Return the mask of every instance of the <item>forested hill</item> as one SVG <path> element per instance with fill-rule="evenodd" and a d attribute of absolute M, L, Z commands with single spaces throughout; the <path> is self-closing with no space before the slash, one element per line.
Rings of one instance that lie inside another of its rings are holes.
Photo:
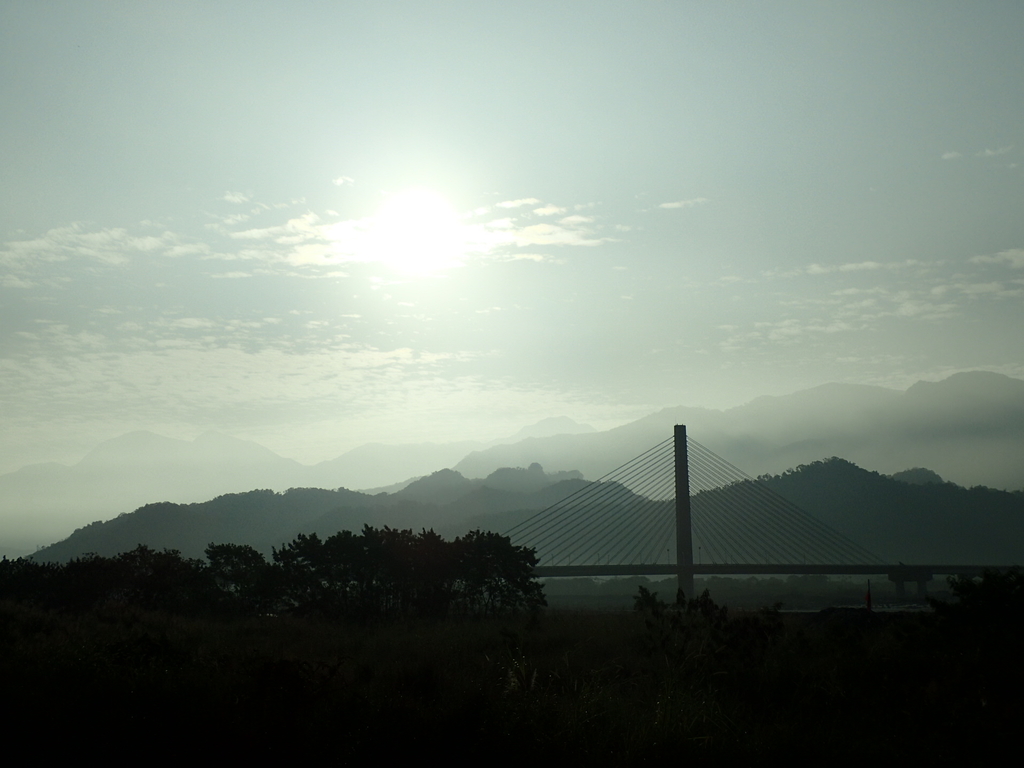
<path fill-rule="evenodd" d="M 104 522 L 98 521 L 75 531 L 69 538 L 35 552 L 33 560 L 61 562 L 90 553 L 109 557 L 143 544 L 155 549 L 177 549 L 186 557 L 201 558 L 209 543 L 249 544 L 265 554 L 302 533 L 316 533 L 324 538 L 343 530 L 358 532 L 365 525 L 418 530 L 431 529 L 450 537 L 467 533 L 471 523 L 489 519 L 507 521 L 503 513 L 520 510 L 529 515 L 578 490 L 584 482 L 576 472 L 545 473 L 539 464 L 525 469 L 503 469 L 482 480 L 469 480 L 448 469 L 417 481 L 398 493 L 369 495 L 348 490 L 294 489 L 281 493 L 265 490 L 223 495 L 206 502 L 188 504 L 154 503 Z"/>
<path fill-rule="evenodd" d="M 919 482 L 918 477 L 938 476 L 921 470 L 889 477 L 862 469 L 847 460 L 833 458 L 798 467 L 779 475 L 762 477 L 770 488 L 858 543 L 891 562 L 946 564 L 980 564 L 1009 565 L 1024 562 L 1024 493 L 1002 491 L 980 486 L 968 489 L 951 483 Z"/>
<path fill-rule="evenodd" d="M 351 510 L 361 521 L 371 522 L 376 519 L 382 499 L 346 490 L 293 489 L 284 493 L 262 490 L 220 496 L 207 502 L 190 504 L 152 503 L 108 521 L 98 521 L 77 530 L 68 538 L 38 551 L 32 558 L 41 561 L 63 561 L 89 553 L 112 556 L 144 544 L 156 549 L 178 549 L 185 557 L 201 557 L 206 546 L 212 543 L 248 543 L 262 549 L 280 545 L 302 531 L 316 530 L 325 514 L 341 509 Z"/>

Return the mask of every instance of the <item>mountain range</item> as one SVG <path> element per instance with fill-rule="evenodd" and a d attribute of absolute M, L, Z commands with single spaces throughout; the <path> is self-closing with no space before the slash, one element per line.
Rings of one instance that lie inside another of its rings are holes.
<path fill-rule="evenodd" d="M 867 469 L 889 474 L 913 467 L 927 467 L 956 484 L 1015 490 L 1024 485 L 1024 381 L 989 371 L 959 373 L 938 382 L 918 382 L 905 391 L 864 385 L 830 384 L 784 396 L 766 396 L 725 411 L 686 407 L 667 408 L 614 429 L 599 432 L 564 417 L 545 420 L 508 437 L 488 443 L 471 442 L 401 445 L 368 444 L 311 467 L 282 457 L 255 443 L 211 432 L 188 442 L 145 432 L 132 432 L 101 444 L 75 465 L 37 464 L 0 476 L 0 517 L 5 523 L 0 553 L 17 555 L 61 538 L 92 520 L 106 520 L 153 502 L 196 503 L 222 495 L 264 489 L 283 491 L 292 488 L 354 488 L 395 491 L 447 467 L 469 480 L 487 478 L 499 470 L 541 464 L 549 473 L 578 472 L 587 479 L 596 479 L 671 436 L 673 424 L 687 424 L 689 435 L 751 475 L 774 473 L 836 455 Z"/>
<path fill-rule="evenodd" d="M 523 466 L 535 460 L 549 469 L 578 469 L 588 478 L 598 478 L 672 434 L 673 424 L 687 424 L 688 435 L 751 475 L 774 473 L 834 455 L 887 475 L 913 466 L 928 467 L 951 481 L 964 486 L 982 485 L 1010 490 L 1024 488 L 1024 381 L 999 374 L 980 371 L 956 374 L 940 382 L 919 382 L 904 391 L 861 385 L 829 384 L 784 396 L 758 398 L 745 405 L 723 411 L 684 407 L 668 408 L 614 429 L 589 435 L 563 435 L 493 447 L 471 453 L 452 467 L 471 477 L 485 475 L 500 466 Z"/>
<path fill-rule="evenodd" d="M 395 493 L 369 494 L 341 489 L 293 488 L 280 494 L 267 489 L 224 495 L 205 502 L 189 504 L 153 503 L 107 521 L 98 521 L 77 530 L 68 538 L 37 551 L 32 557 L 42 561 L 63 561 L 89 553 L 111 556 L 143 544 L 156 549 L 176 549 L 189 557 L 202 557 L 208 543 L 249 544 L 266 553 L 301 534 L 314 532 L 324 538 L 342 530 L 359 531 L 365 526 L 420 529 L 430 528 L 450 539 L 476 527 L 498 531 L 512 511 L 520 517 L 540 510 L 587 485 L 578 472 L 546 473 L 537 463 L 524 469 L 503 468 L 482 479 L 468 479 L 447 468 L 413 482 Z"/>
<path fill-rule="evenodd" d="M 328 537 L 342 530 L 359 531 L 365 526 L 422 529 L 431 528 L 449 540 L 475 528 L 503 533 L 530 516 L 575 493 L 588 484 L 578 473 L 546 473 L 538 463 L 526 468 L 503 468 L 482 479 L 470 479 L 451 469 L 440 470 L 394 493 L 370 495 L 346 490 L 294 489 L 281 493 L 265 490 L 226 495 L 198 504 L 151 503 L 131 513 L 83 527 L 64 540 L 34 553 L 33 558 L 42 561 L 64 561 L 90 553 L 112 556 L 144 544 L 154 549 L 178 549 L 184 556 L 200 558 L 209 543 L 249 544 L 267 555 L 302 533 Z M 834 530 L 890 563 L 1007 565 L 1024 561 L 1024 492 L 1005 492 L 982 487 L 967 489 L 944 481 L 935 473 L 919 467 L 890 477 L 867 471 L 843 459 L 831 458 L 760 479 L 769 489 L 791 501 Z M 694 539 L 695 555 L 700 543 L 699 536 Z"/>

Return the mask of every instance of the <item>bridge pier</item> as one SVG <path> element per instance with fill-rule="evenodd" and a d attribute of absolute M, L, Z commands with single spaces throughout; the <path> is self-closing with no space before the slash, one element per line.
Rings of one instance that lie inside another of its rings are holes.
<path fill-rule="evenodd" d="M 888 579 L 895 583 L 897 598 L 903 601 L 906 597 L 905 583 L 909 581 L 916 582 L 917 588 L 917 597 L 923 600 L 927 598 L 927 582 L 933 579 L 933 573 L 910 566 L 904 566 L 888 573 Z"/>
<path fill-rule="evenodd" d="M 678 577 L 678 587 L 688 599 L 694 598 L 694 582 L 689 475 L 686 429 L 685 425 L 674 425 L 674 441 L 676 542 Z"/>

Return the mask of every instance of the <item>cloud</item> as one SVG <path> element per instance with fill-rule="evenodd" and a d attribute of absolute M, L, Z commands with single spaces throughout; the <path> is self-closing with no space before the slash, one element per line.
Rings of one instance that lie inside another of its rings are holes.
<path fill-rule="evenodd" d="M 538 198 L 522 198 L 520 199 L 510 200 L 497 203 L 495 207 L 506 208 L 515 208 L 524 206 L 537 204 L 541 202 Z"/>
<path fill-rule="evenodd" d="M 34 287 L 36 284 L 30 281 L 22 279 L 12 274 L 6 274 L 1 276 L 0 277 L 0 286 L 7 288 L 20 288 L 22 289 Z"/>
<path fill-rule="evenodd" d="M 873 261 L 865 261 L 863 262 L 842 264 L 838 267 L 839 271 L 847 272 L 854 271 L 876 270 L 886 268 L 881 263 Z"/>
<path fill-rule="evenodd" d="M 850 269 L 842 270 L 842 267 L 848 267 L 851 265 L 823 265 L 816 263 L 812 263 L 805 270 L 806 274 L 815 275 L 829 274 L 839 271 L 851 271 Z"/>
<path fill-rule="evenodd" d="M 941 160 L 952 160 L 961 158 L 963 156 L 960 152 L 954 151 L 947 151 L 941 155 Z"/>
<path fill-rule="evenodd" d="M 111 228 L 95 231 L 85 231 L 80 224 L 52 229 L 40 237 L 29 240 L 8 242 L 0 253 L 0 263 L 14 269 L 29 270 L 37 262 L 57 262 L 86 258 L 112 266 L 125 264 L 133 255 L 148 253 L 171 247 L 178 242 L 176 236 L 168 231 L 159 236 L 136 236 L 121 228 Z"/>
<path fill-rule="evenodd" d="M 994 255 L 981 255 L 972 257 L 969 261 L 976 264 L 1004 264 L 1015 269 L 1024 269 L 1024 249 L 1019 248 L 1002 251 Z"/>
<path fill-rule="evenodd" d="M 998 282 L 990 282 L 986 283 L 981 283 L 965 284 L 959 287 L 963 292 L 969 295 L 1000 294 L 1004 291 L 1002 284 Z"/>
<path fill-rule="evenodd" d="M 586 231 L 579 229 L 568 229 L 555 225 L 546 223 L 528 226 L 513 231 L 510 235 L 512 241 L 520 247 L 535 245 L 561 245 L 594 246 L 599 245 L 610 240 L 609 238 L 600 238 L 590 237 Z"/>
<path fill-rule="evenodd" d="M 202 242 L 195 243 L 181 244 L 172 246 L 165 251 L 165 255 L 171 257 L 178 257 L 194 255 L 208 255 L 211 251 L 210 246 Z"/>
<path fill-rule="evenodd" d="M 1009 153 L 1013 149 L 1013 145 L 1008 145 L 994 150 L 985 148 L 987 149 L 978 152 L 976 156 L 981 157 L 993 157 Z"/>
<path fill-rule="evenodd" d="M 692 207 L 709 202 L 711 200 L 701 197 L 700 198 L 696 198 L 663 203 L 659 204 L 658 207 L 664 209 L 676 209 Z"/>
<path fill-rule="evenodd" d="M 279 244 L 297 244 L 310 237 L 316 236 L 317 232 L 316 225 L 320 220 L 316 213 L 308 212 L 300 216 L 289 220 L 283 225 L 245 230 L 238 232 L 232 232 L 228 235 L 234 239 L 272 239 Z"/>
<path fill-rule="evenodd" d="M 350 177 L 342 175 L 332 180 L 331 182 L 337 186 L 352 185 L 355 183 L 354 179 Z"/>
<path fill-rule="evenodd" d="M 92 415 L 109 418 L 110 409 L 162 420 L 175 412 L 191 418 L 205 418 L 207 414 L 248 411 L 253 408 L 280 408 L 282 403 L 328 403 L 345 409 L 357 398 L 385 408 L 410 385 L 410 377 L 427 385 L 442 364 L 470 359 L 468 353 L 419 353 L 409 348 L 383 349 L 354 344 L 298 354 L 284 346 L 250 353 L 230 346 L 210 347 L 197 338 L 163 338 L 134 353 L 114 352 L 104 349 L 102 337 L 64 332 L 61 336 L 66 343 L 52 353 L 22 359 L 0 358 L 0 396 L 18 404 L 24 412 L 49 421 L 67 411 L 82 419 Z"/>
<path fill-rule="evenodd" d="M 897 303 L 894 312 L 879 313 L 878 317 L 891 316 L 913 318 L 919 318 L 925 320 L 934 320 L 943 319 L 954 316 L 958 308 L 955 304 L 949 303 L 941 304 L 919 299 L 909 298 Z"/>
<path fill-rule="evenodd" d="M 372 217 L 344 220 L 322 221 L 316 213 L 308 211 L 281 224 L 226 232 L 231 240 L 260 242 L 260 246 L 232 254 L 217 254 L 222 258 L 253 258 L 299 266 L 323 266 L 331 264 L 380 262 L 398 268 L 410 259 L 404 252 L 415 253 L 415 249 L 424 249 L 425 259 L 436 264 L 434 270 L 463 265 L 467 257 L 484 257 L 502 260 L 514 259 L 547 260 L 551 258 L 532 251 L 526 254 L 510 250 L 543 246 L 594 246 L 613 240 L 593 233 L 594 217 L 575 214 L 562 218 L 557 223 L 530 223 L 530 218 L 515 213 L 485 222 L 473 222 L 472 217 L 458 216 L 447 222 L 417 217 L 411 211 L 408 222 Z M 535 197 L 498 203 L 497 208 L 509 209 L 537 201 Z M 543 215 L 566 212 L 566 207 L 549 205 L 532 211 Z M 401 224 L 401 232 L 392 231 L 396 224 Z"/>
<path fill-rule="evenodd" d="M 861 262 L 847 263 L 835 265 L 824 265 L 816 263 L 811 264 L 803 270 L 807 275 L 820 275 L 841 272 L 847 273 L 852 272 L 861 272 L 883 270 L 896 270 L 914 266 L 920 266 L 921 262 L 911 259 L 900 262 L 891 262 L 883 263 L 870 260 Z"/>
<path fill-rule="evenodd" d="M 215 324 L 211 320 L 203 318 L 185 317 L 167 321 L 167 325 L 174 328 L 187 330 L 212 328 Z"/>
<path fill-rule="evenodd" d="M 511 229 L 515 226 L 513 220 L 510 218 L 502 218 L 490 221 L 485 226 L 490 229 L 495 230 L 504 230 Z"/>
<path fill-rule="evenodd" d="M 550 204 L 549 204 L 542 207 L 534 209 L 533 213 L 543 216 L 553 215 L 557 214 L 564 213 L 567 209 Z"/>
<path fill-rule="evenodd" d="M 224 266 L 196 271 L 206 279 L 238 279 L 264 273 L 306 278 L 349 277 L 336 269 L 314 269 L 352 263 L 377 263 L 399 272 L 420 259 L 433 272 L 464 265 L 470 259 L 553 261 L 552 254 L 542 252 L 545 247 L 570 246 L 590 247 L 614 240 L 596 234 L 595 216 L 576 214 L 541 222 L 524 207 L 538 201 L 534 197 L 504 202 L 492 210 L 508 214 L 486 221 L 453 213 L 448 221 L 404 211 L 399 222 L 377 216 L 343 219 L 307 210 L 300 214 L 280 212 L 259 204 L 260 222 L 247 222 L 244 212 L 206 224 L 202 239 L 187 238 L 168 231 L 153 235 L 148 227 L 137 233 L 121 228 L 90 230 L 79 224 L 53 229 L 33 239 L 0 243 L 0 285 L 6 288 L 64 287 L 76 278 L 77 271 L 96 268 L 91 262 L 118 268 L 134 261 L 137 268 L 161 258 L 261 262 L 261 268 Z M 545 215 L 570 208 L 551 205 L 540 209 Z M 46 264 L 63 262 L 58 269 Z"/>
<path fill-rule="evenodd" d="M 892 287 L 876 286 L 869 288 L 846 288 L 834 290 L 824 297 L 802 298 L 782 303 L 788 306 L 813 308 L 815 312 L 827 311 L 833 319 L 857 327 L 865 328 L 874 327 L 881 319 L 896 317 L 918 317 L 922 319 L 938 319 L 952 316 L 958 309 L 957 304 L 942 300 L 955 286 L 934 286 L 927 288 L 915 285 L 911 288 L 898 290 Z"/>
<path fill-rule="evenodd" d="M 857 288 L 852 287 L 850 288 L 839 289 L 830 293 L 834 296 L 856 296 L 868 294 L 868 295 L 873 294 L 885 293 L 885 289 L 881 287 L 867 288 L 869 289 Z"/>
<path fill-rule="evenodd" d="M 934 273 L 910 272 L 898 281 L 892 270 L 919 262 L 909 260 L 892 264 L 862 262 L 805 269 L 804 274 L 821 274 L 830 276 L 816 279 L 835 286 L 832 290 L 807 292 L 803 290 L 772 300 L 774 308 L 760 321 L 720 328 L 725 332 L 719 343 L 720 350 L 728 353 L 815 342 L 815 338 L 838 334 L 883 333 L 894 324 L 941 322 L 964 315 L 971 303 L 1015 299 L 1024 293 L 1024 288 L 1005 282 L 956 279 L 962 275 L 949 276 L 941 283 Z M 877 283 L 869 286 L 851 285 L 855 275 L 866 275 Z M 775 313 L 785 313 L 784 317 L 771 317 Z"/>
<path fill-rule="evenodd" d="M 989 282 L 959 283 L 952 284 L 949 289 L 959 291 L 973 299 L 984 297 L 1007 298 L 1016 298 L 1024 295 L 1024 291 L 1020 288 L 1006 288 L 1003 283 L 996 281 Z"/>
<path fill-rule="evenodd" d="M 228 191 L 223 195 L 222 199 L 228 202 L 239 204 L 247 202 L 251 199 L 251 196 L 245 193 Z"/>

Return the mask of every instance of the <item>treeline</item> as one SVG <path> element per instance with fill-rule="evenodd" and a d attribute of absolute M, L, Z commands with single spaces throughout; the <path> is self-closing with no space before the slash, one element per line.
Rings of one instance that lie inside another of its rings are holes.
<path fill-rule="evenodd" d="M 545 606 L 541 585 L 533 579 L 532 570 L 537 561 L 534 550 L 513 545 L 507 536 L 477 530 L 448 542 L 433 532 L 365 527 L 360 535 L 345 530 L 322 540 L 315 534 L 302 535 L 272 552 L 271 562 L 250 545 L 209 544 L 205 560 L 184 557 L 176 550 L 157 551 L 143 545 L 112 557 L 89 555 L 61 563 L 41 563 L 28 559 L 0 560 L 0 597 L 51 609 L 80 611 L 103 606 L 120 605 L 185 614 L 260 615 L 285 613 L 334 619 L 368 620 L 418 616 L 439 618 L 454 615 L 493 616 Z"/>

